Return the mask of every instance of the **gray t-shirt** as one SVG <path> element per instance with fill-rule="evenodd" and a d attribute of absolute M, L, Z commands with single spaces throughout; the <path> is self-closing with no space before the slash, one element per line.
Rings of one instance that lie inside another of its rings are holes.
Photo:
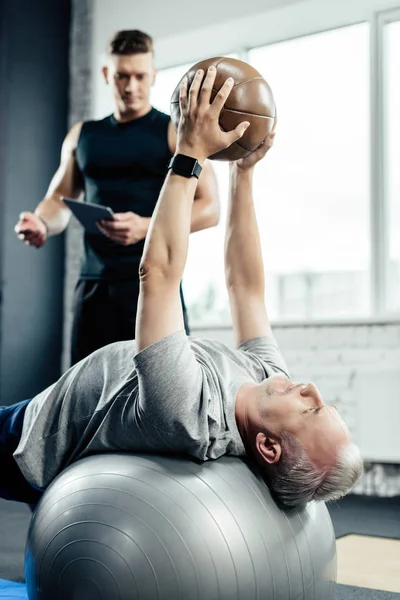
<path fill-rule="evenodd" d="M 256 338 L 245 342 L 236 350 L 214 340 L 191 339 L 182 331 L 170 335 L 136 354 L 134 341 L 114 343 L 95 352 L 68 370 L 57 382 L 35 397 L 27 407 L 21 439 L 14 456 L 26 479 L 34 486 L 43 489 L 69 464 L 89 454 L 116 451 L 169 453 L 183 453 L 202 460 L 215 459 L 224 454 L 243 456 L 245 450 L 235 422 L 235 402 L 237 391 L 244 383 L 261 381 L 276 372 L 287 373 L 287 369 L 273 337 Z"/>

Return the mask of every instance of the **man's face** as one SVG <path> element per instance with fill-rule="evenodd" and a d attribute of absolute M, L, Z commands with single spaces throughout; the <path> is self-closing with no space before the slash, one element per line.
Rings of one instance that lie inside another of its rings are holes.
<path fill-rule="evenodd" d="M 139 115 L 148 109 L 150 98 L 150 89 L 154 82 L 156 72 L 153 65 L 153 54 L 149 52 L 140 54 L 128 55 L 110 55 L 107 66 L 103 68 L 103 73 L 106 81 L 111 87 L 113 96 L 117 109 L 122 115 L 129 116 Z"/>
<path fill-rule="evenodd" d="M 334 406 L 325 404 L 317 387 L 312 383 L 305 384 L 294 382 L 282 375 L 275 375 L 261 384 L 262 395 L 261 406 L 269 427 L 276 432 L 280 431 L 289 433 L 295 436 L 305 449 L 310 460 L 317 465 L 328 465 L 333 464 L 340 449 L 351 441 L 348 429 Z"/>

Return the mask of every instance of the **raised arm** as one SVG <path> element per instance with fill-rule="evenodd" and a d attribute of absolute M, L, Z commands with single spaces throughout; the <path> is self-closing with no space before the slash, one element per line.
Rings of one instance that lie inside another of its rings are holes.
<path fill-rule="evenodd" d="M 210 162 L 206 161 L 204 164 L 203 169 L 196 188 L 195 197 L 195 202 L 192 207 L 191 224 L 191 233 L 209 228 L 218 224 L 220 213 L 220 206 L 216 176 L 213 168 Z M 177 134 L 171 120 L 168 129 L 168 144 L 171 152 L 175 154 L 177 142 Z"/>
<path fill-rule="evenodd" d="M 257 337 L 271 335 L 271 330 L 265 304 L 265 287 L 264 268 L 258 227 L 255 212 L 253 198 L 253 175 L 254 165 L 262 158 L 272 145 L 275 132 L 274 129 L 261 147 L 246 158 L 230 165 L 230 184 L 227 223 L 225 245 L 225 269 L 226 283 L 229 295 L 234 330 L 237 345 L 249 339 Z"/>
<path fill-rule="evenodd" d="M 194 177 L 188 178 L 170 172 L 167 177 L 152 217 L 140 266 L 140 291 L 136 324 L 136 340 L 137 350 L 141 350 L 172 333 L 183 329 L 183 321 L 179 290 L 180 283 L 186 262 L 189 236 L 191 227 L 192 209 L 197 181 Z M 176 152 L 196 159 L 203 165 L 207 157 L 237 141 L 244 133 L 249 123 L 242 123 L 232 132 L 223 132 L 218 123 L 219 114 L 233 86 L 233 80 L 228 79 L 210 105 L 211 92 L 216 73 L 216 68 L 210 68 L 202 86 L 200 86 L 204 73 L 200 70 L 196 75 L 188 93 L 186 78 L 181 87 L 180 99 L 181 109 L 181 118 L 179 126 Z"/>
<path fill-rule="evenodd" d="M 29 245 L 40 247 L 44 244 L 49 235 L 56 235 L 64 231 L 68 224 L 70 217 L 70 211 L 62 201 L 60 197 L 78 198 L 83 190 L 83 184 L 82 177 L 76 162 L 75 153 L 81 129 L 83 123 L 78 123 L 71 128 L 63 143 L 60 165 L 52 179 L 44 199 L 39 203 L 34 212 L 22 212 L 15 228 L 18 237 Z"/>

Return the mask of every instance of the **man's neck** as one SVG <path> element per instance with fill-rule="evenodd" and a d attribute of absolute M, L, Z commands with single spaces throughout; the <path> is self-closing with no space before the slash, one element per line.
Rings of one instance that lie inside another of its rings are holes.
<path fill-rule="evenodd" d="M 235 409 L 235 417 L 238 430 L 247 451 L 249 450 L 248 445 L 249 437 L 251 426 L 249 420 L 249 411 L 251 399 L 249 399 L 248 394 L 249 388 L 253 387 L 253 384 L 243 384 L 239 389 L 236 396 Z"/>
<path fill-rule="evenodd" d="M 113 114 L 114 117 L 117 122 L 127 122 L 138 119 L 144 116 L 150 112 L 153 107 L 149 104 L 139 111 L 133 111 L 122 113 L 117 108 Z"/>

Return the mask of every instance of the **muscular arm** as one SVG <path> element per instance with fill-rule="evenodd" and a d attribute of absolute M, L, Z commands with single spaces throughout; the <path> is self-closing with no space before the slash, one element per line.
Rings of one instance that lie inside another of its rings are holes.
<path fill-rule="evenodd" d="M 230 186 L 226 235 L 225 244 L 225 265 L 226 283 L 229 295 L 234 330 L 237 344 L 252 338 L 272 334 L 265 305 L 265 288 L 264 269 L 258 227 L 254 207 L 252 185 L 252 169 L 243 170 L 232 164 L 230 170 Z"/>
<path fill-rule="evenodd" d="M 56 235 L 64 231 L 69 222 L 71 212 L 59 198 L 63 196 L 77 199 L 83 190 L 82 178 L 76 162 L 75 153 L 82 125 L 82 123 L 78 123 L 71 128 L 67 135 L 62 146 L 60 165 L 52 179 L 44 199 L 39 203 L 34 213 L 41 218 L 46 223 L 49 235 Z"/>

